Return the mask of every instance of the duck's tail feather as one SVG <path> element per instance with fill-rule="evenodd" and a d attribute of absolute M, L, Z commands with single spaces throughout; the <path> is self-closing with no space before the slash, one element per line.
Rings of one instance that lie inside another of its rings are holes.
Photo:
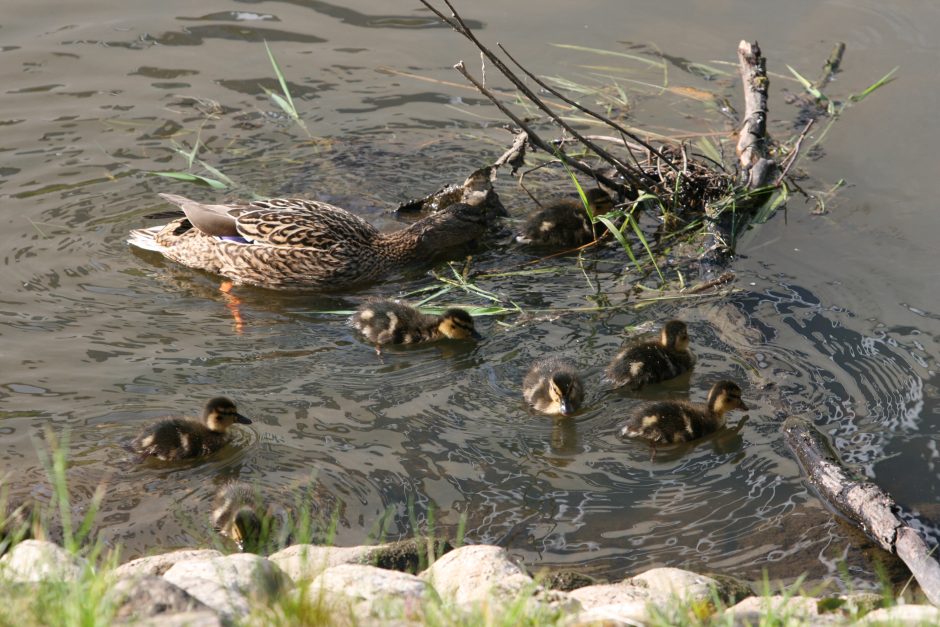
<path fill-rule="evenodd" d="M 152 227 L 139 229 L 134 229 L 130 231 L 127 243 L 138 248 L 161 253 L 164 251 L 164 247 L 155 241 L 154 236 L 166 225 L 161 225 Z"/>

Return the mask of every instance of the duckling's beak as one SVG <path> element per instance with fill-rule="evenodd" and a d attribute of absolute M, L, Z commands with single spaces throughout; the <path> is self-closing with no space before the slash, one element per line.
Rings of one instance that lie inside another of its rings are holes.
<path fill-rule="evenodd" d="M 480 340 L 484 338 L 483 337 L 479 332 L 474 329 L 470 332 L 470 337 L 476 340 Z"/>
<path fill-rule="evenodd" d="M 236 422 L 242 424 L 252 424 L 252 420 L 243 415 L 237 413 L 235 414 L 236 418 Z"/>
<path fill-rule="evenodd" d="M 562 397 L 559 402 L 561 415 L 565 416 L 569 416 L 574 413 L 574 409 L 570 400 L 566 397 Z"/>

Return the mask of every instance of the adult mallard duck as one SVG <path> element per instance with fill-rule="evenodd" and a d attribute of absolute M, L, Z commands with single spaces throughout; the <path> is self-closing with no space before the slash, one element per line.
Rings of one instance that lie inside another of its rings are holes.
<path fill-rule="evenodd" d="M 580 199 L 564 199 L 532 212 L 516 239 L 518 243 L 559 248 L 575 248 L 586 244 L 594 240 L 595 236 L 591 221 Z M 613 201 L 607 192 L 598 188 L 589 189 L 585 194 L 591 211 L 595 215 L 604 214 L 613 209 Z"/>
<path fill-rule="evenodd" d="M 486 230 L 486 211 L 482 205 L 453 204 L 397 231 L 382 234 L 369 223 L 343 209 L 318 201 L 298 199 L 272 199 L 225 205 L 203 204 L 174 194 L 159 194 L 162 198 L 180 207 L 186 216 L 164 225 L 131 231 L 128 242 L 136 247 L 157 252 L 178 263 L 223 275 L 235 283 L 271 287 L 308 287 L 326 290 L 343 289 L 378 278 L 412 262 L 423 261 L 478 238 Z"/>
<path fill-rule="evenodd" d="M 201 420 L 190 418 L 166 418 L 144 429 L 131 444 L 131 449 L 142 457 L 154 457 L 166 461 L 193 458 L 209 455 L 221 449 L 228 442 L 228 430 L 236 422 L 243 424 L 252 424 L 250 419 L 238 413 L 236 406 L 229 398 L 218 397 L 210 400 L 205 406 Z"/>
<path fill-rule="evenodd" d="M 638 390 L 647 384 L 661 382 L 676 377 L 692 368 L 696 358 L 689 348 L 689 338 L 686 323 L 676 320 L 671 320 L 664 325 L 658 341 L 640 343 L 626 348 L 618 353 L 607 368 L 606 379 L 615 387 L 629 386 L 632 390 Z"/>
<path fill-rule="evenodd" d="M 542 413 L 569 416 L 576 412 L 584 399 L 584 388 L 575 363 L 568 359 L 557 357 L 547 357 L 535 362 L 523 380 L 523 397 L 533 408 Z"/>
<path fill-rule="evenodd" d="M 706 405 L 694 405 L 686 402 L 674 401 L 665 401 L 649 404 L 643 407 L 630 418 L 621 430 L 620 437 L 642 438 L 650 441 L 654 456 L 656 444 L 665 444 L 686 442 L 703 437 L 724 426 L 727 412 L 735 409 L 748 410 L 747 406 L 742 399 L 740 387 L 733 382 L 724 380 L 716 383 L 710 390 Z"/>
<path fill-rule="evenodd" d="M 349 324 L 378 347 L 384 344 L 409 344 L 448 339 L 481 339 L 481 335 L 475 329 L 473 318 L 465 309 L 452 308 L 445 311 L 440 315 L 424 314 L 414 307 L 401 302 L 385 299 L 369 299 L 361 305 L 349 320 Z"/>

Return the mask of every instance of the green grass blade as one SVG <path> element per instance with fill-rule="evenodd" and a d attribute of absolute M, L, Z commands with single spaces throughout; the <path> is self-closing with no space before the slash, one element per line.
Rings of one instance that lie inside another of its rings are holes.
<path fill-rule="evenodd" d="M 788 65 L 786 66 L 801 84 L 807 92 L 808 92 L 815 98 L 819 100 L 829 100 L 818 89 L 814 87 L 810 81 L 798 73 L 795 69 Z"/>
<path fill-rule="evenodd" d="M 720 153 L 714 142 L 709 138 L 703 137 L 696 141 L 696 146 L 701 150 L 703 154 L 717 163 L 722 163 L 722 158 Z"/>
<path fill-rule="evenodd" d="M 227 185 L 235 188 L 235 182 L 219 170 L 213 166 L 200 159 L 198 161 L 201 166 L 219 179 Z"/>
<path fill-rule="evenodd" d="M 643 271 L 631 248 L 620 229 L 609 219 L 605 216 L 598 216 L 597 220 L 601 222 L 615 238 L 620 244 L 638 271 Z"/>
<path fill-rule="evenodd" d="M 665 285 L 666 281 L 660 269 L 645 237 L 639 225 L 631 214 L 627 216 L 628 221 L 651 260 L 652 264 L 658 275 L 663 285 Z"/>
<path fill-rule="evenodd" d="M 664 61 L 650 59 L 646 57 L 620 52 L 568 44 L 563 44 L 553 43 L 552 45 L 556 47 L 601 55 L 614 56 L 631 59 L 648 65 L 654 67 L 662 68 L 666 65 Z"/>
<path fill-rule="evenodd" d="M 879 88 L 895 80 L 893 76 L 899 68 L 899 66 L 897 66 L 888 73 L 859 94 L 852 95 L 850 98 L 853 102 L 859 102 Z"/>
<path fill-rule="evenodd" d="M 283 105 L 277 100 L 285 101 L 279 97 L 275 101 L 293 117 L 296 119 L 298 116 L 293 102 L 284 76 L 270 48 L 265 39 L 264 44 L 269 60 L 273 68 L 286 100 Z M 273 99 L 275 94 L 271 94 Z"/>
<path fill-rule="evenodd" d="M 786 185 L 781 185 L 774 193 L 758 210 L 753 220 L 754 223 L 761 224 L 765 222 L 782 206 L 788 201 L 788 190 Z"/>
<path fill-rule="evenodd" d="M 169 172 L 147 171 L 148 174 L 199 184 L 205 185 L 217 190 L 222 190 L 227 189 L 227 185 L 220 181 L 207 177 L 189 173 L 181 172 Z"/>

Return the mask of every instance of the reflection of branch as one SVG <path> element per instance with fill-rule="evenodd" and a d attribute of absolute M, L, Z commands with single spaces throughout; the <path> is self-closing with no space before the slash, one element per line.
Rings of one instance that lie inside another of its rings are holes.
<path fill-rule="evenodd" d="M 453 17 L 447 17 L 426 0 L 420 0 L 422 4 L 455 30 L 472 42 L 491 63 L 528 99 L 580 142 L 609 163 L 628 181 L 639 189 L 648 191 L 648 186 L 641 183 L 640 178 L 646 176 L 642 171 L 632 168 L 584 137 L 557 115 L 497 56 L 479 41 L 458 13 L 449 0 L 442 0 L 450 10 Z M 517 117 L 508 112 L 504 107 L 500 107 L 501 111 L 521 126 Z M 470 80 L 461 62 L 456 68 Z M 526 129 L 535 145 L 539 145 L 531 131 Z M 473 81 L 479 90 L 482 86 L 478 82 Z M 489 98 L 496 104 L 492 96 L 485 94 Z M 567 163 L 572 164 L 564 157 L 560 157 Z M 622 186 L 614 184 L 614 190 Z M 593 171 L 591 176 L 598 176 Z M 552 152 L 550 148 L 546 152 Z"/>
<path fill-rule="evenodd" d="M 580 111 L 604 123 L 630 138 L 663 159 L 673 170 L 680 172 L 663 153 L 641 138 L 615 122 L 587 108 L 568 98 L 533 74 L 519 63 L 501 43 L 496 44 L 516 66 L 527 76 L 543 89 Z M 595 150 L 591 143 L 585 144 Z M 584 141 L 590 137 L 579 138 Z"/>
<path fill-rule="evenodd" d="M 612 189 L 620 189 L 622 185 L 594 170 L 582 162 L 572 158 L 559 148 L 554 148 L 543 140 L 520 118 L 511 111 L 466 70 L 464 63 L 462 61 L 453 66 L 505 115 L 523 130 L 528 136 L 529 141 L 549 154 L 553 154 L 566 164 L 599 181 Z"/>

